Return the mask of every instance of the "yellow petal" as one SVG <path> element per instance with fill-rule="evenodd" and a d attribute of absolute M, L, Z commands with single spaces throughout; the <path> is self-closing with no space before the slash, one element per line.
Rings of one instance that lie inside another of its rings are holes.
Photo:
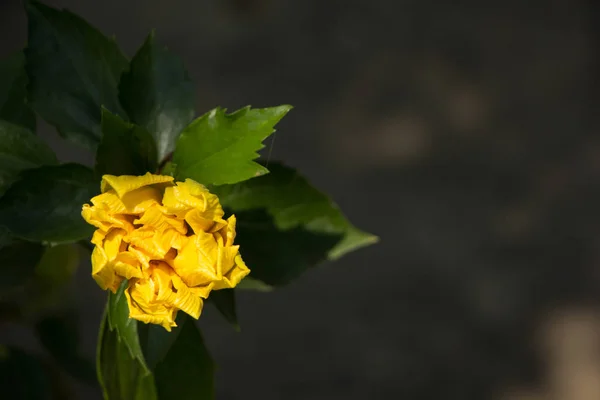
<path fill-rule="evenodd" d="M 184 246 L 182 245 L 187 242 L 187 237 L 181 234 L 177 231 L 173 229 L 167 229 L 164 231 L 156 233 L 153 239 L 155 245 L 158 250 L 163 254 L 163 258 L 166 258 L 168 252 L 172 249 L 180 249 Z"/>
<path fill-rule="evenodd" d="M 102 194 L 111 188 L 114 189 L 118 196 L 122 198 L 127 193 L 145 186 L 171 182 L 173 181 L 173 176 L 155 175 L 148 172 L 142 176 L 121 175 L 123 176 L 106 175 L 102 176 L 101 189 Z"/>
<path fill-rule="evenodd" d="M 232 246 L 234 242 L 236 235 L 235 229 L 236 225 L 236 219 L 234 215 L 233 215 L 228 218 L 226 222 L 226 226 L 224 226 L 220 229 L 214 234 L 217 241 L 221 246 Z"/>
<path fill-rule="evenodd" d="M 91 243 L 97 246 L 102 246 L 102 244 L 106 235 L 106 232 L 100 229 L 98 229 L 94 231 L 91 241 Z"/>
<path fill-rule="evenodd" d="M 141 264 L 137 257 L 133 254 L 129 252 L 120 252 L 112 263 L 112 266 L 116 274 L 126 279 L 137 278 L 144 278 L 141 270 Z"/>
<path fill-rule="evenodd" d="M 97 207 L 107 210 L 113 214 L 141 214 L 152 206 L 160 203 L 162 194 L 156 187 L 149 186 L 145 186 L 127 193 L 120 198 L 114 190 L 109 190 L 91 199 L 92 204 Z"/>
<path fill-rule="evenodd" d="M 210 193 L 206 187 L 190 179 L 186 179 L 185 182 L 176 182 L 176 186 L 167 188 L 165 191 L 162 203 L 167 209 L 169 213 L 178 213 L 182 211 L 186 211 L 192 209 L 198 209 L 203 212 L 208 212 L 218 216 L 219 218 L 223 216 L 223 211 L 221 207 L 217 196 Z M 208 215 L 207 218 L 211 219 Z"/>
<path fill-rule="evenodd" d="M 89 205 L 85 204 L 82 209 L 82 217 L 90 224 L 104 231 L 108 231 L 113 227 L 124 229 L 129 232 L 134 229 L 131 219 L 123 215 L 114 215 L 103 209 L 95 207 L 90 207 Z"/>
<path fill-rule="evenodd" d="M 187 222 L 195 233 L 202 232 L 215 232 L 227 225 L 226 221 L 222 219 L 223 213 L 222 208 L 220 211 L 220 215 L 212 210 L 209 212 L 203 211 L 200 209 L 192 209 L 185 214 L 185 222 Z"/>
<path fill-rule="evenodd" d="M 239 254 L 235 258 L 235 267 L 231 269 L 228 273 L 224 274 L 221 280 L 215 283 L 214 290 L 233 288 L 246 276 L 250 273 L 250 269 L 246 265 Z"/>
<path fill-rule="evenodd" d="M 130 247 L 133 246 L 139 250 L 142 250 L 150 259 L 159 260 L 163 259 L 165 255 L 168 250 L 161 249 L 156 245 L 154 237 L 159 233 L 154 232 L 151 228 L 142 228 L 134 231 L 127 235 L 124 240 L 130 243 Z"/>
<path fill-rule="evenodd" d="M 165 190 L 162 201 L 163 206 L 165 207 L 168 213 L 178 215 L 182 212 L 185 214 L 191 207 L 182 202 L 178 199 L 181 190 L 176 187 L 167 187 Z"/>
<path fill-rule="evenodd" d="M 159 304 L 151 304 L 154 296 L 153 286 L 150 281 L 133 279 L 129 283 L 128 287 L 125 293 L 128 302 L 130 313 L 129 317 L 143 322 L 162 325 L 167 331 L 171 331 L 171 328 L 177 326 L 175 321 L 177 309 L 173 307 L 168 307 L 165 303 Z"/>
<path fill-rule="evenodd" d="M 142 267 L 142 271 L 144 274 L 144 270 L 145 270 L 149 269 L 150 265 L 150 260 L 153 258 L 148 253 L 141 249 L 139 249 L 132 245 L 130 245 L 127 251 L 134 255 L 140 263 Z"/>
<path fill-rule="evenodd" d="M 190 179 L 186 179 L 185 182 L 176 182 L 177 187 L 173 187 L 173 194 L 177 201 L 190 208 L 198 208 L 205 210 L 208 205 L 207 200 L 205 195 L 209 193 L 206 187 Z M 164 205 L 164 198 L 163 203 Z"/>
<path fill-rule="evenodd" d="M 190 292 L 196 296 L 202 297 L 204 299 L 208 298 L 208 297 L 214 286 L 214 282 L 209 283 L 211 284 L 201 286 L 191 287 L 189 289 Z"/>
<path fill-rule="evenodd" d="M 113 214 L 124 214 L 128 211 L 125 206 L 114 190 L 110 190 L 106 192 L 96 196 L 91 199 L 91 203 L 96 207 L 100 208 Z"/>
<path fill-rule="evenodd" d="M 172 263 L 173 267 L 177 273 L 189 287 L 202 285 L 206 285 L 213 281 L 222 279 L 218 273 L 217 268 L 219 255 L 218 246 L 213 236 L 209 233 L 200 232 L 186 242 L 175 258 Z"/>
<path fill-rule="evenodd" d="M 196 294 L 189 289 L 182 280 L 182 279 L 175 275 L 172 279 L 173 285 L 177 292 L 172 294 L 171 298 L 169 299 L 169 303 L 196 319 L 200 317 L 203 306 L 203 300 Z"/>
<path fill-rule="evenodd" d="M 219 247 L 219 254 L 220 252 L 219 261 L 219 268 L 221 272 L 221 275 L 225 275 L 230 272 L 233 267 L 234 269 L 235 263 L 235 259 L 239 252 L 239 246 L 230 246 L 226 247 Z"/>
<path fill-rule="evenodd" d="M 92 277 L 103 290 L 109 289 L 115 294 L 123 278 L 118 277 L 110 266 L 109 261 L 103 249 L 99 247 L 95 247 L 92 253 L 91 259 L 92 265 Z"/>
<path fill-rule="evenodd" d="M 152 278 L 156 283 L 158 287 L 156 301 L 166 303 L 183 311 L 197 319 L 200 315 L 203 303 L 200 297 L 194 295 L 184 283 L 166 263 L 158 263 L 153 270 Z"/>
<path fill-rule="evenodd" d="M 108 233 L 105 238 L 102 246 L 109 261 L 114 260 L 117 256 L 117 254 L 125 250 L 126 245 L 123 241 L 123 237 L 127 234 L 124 230 L 120 229 L 111 229 Z"/>
<path fill-rule="evenodd" d="M 150 227 L 157 231 L 161 231 L 169 228 L 173 228 L 183 235 L 187 234 L 187 229 L 183 220 L 178 219 L 163 212 L 162 207 L 155 205 L 146 210 L 140 218 L 134 220 L 134 224 Z"/>
<path fill-rule="evenodd" d="M 236 235 L 236 230 L 235 232 L 236 224 L 236 219 L 235 215 L 232 215 L 228 218 L 227 223 L 228 223 L 226 229 L 226 246 L 232 246 L 234 242 Z"/>

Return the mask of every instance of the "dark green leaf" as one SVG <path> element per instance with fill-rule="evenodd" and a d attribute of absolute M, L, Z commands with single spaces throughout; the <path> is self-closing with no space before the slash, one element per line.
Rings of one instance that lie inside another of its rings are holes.
<path fill-rule="evenodd" d="M 4 291 L 23 284 L 34 275 L 34 271 L 43 254 L 44 248 L 41 244 L 37 243 L 28 242 L 16 239 L 11 239 L 6 231 L 2 229 L 2 239 L 3 245 L 0 249 L 0 290 Z"/>
<path fill-rule="evenodd" d="M 98 192 L 98 184 L 95 180 L 93 172 L 88 168 L 78 164 L 63 164 L 56 166 L 44 166 L 22 172 L 21 179 L 12 185 L 0 200 L 0 224 L 8 228 L 15 236 L 34 241 L 44 241 L 57 243 L 66 242 L 71 242 L 88 237 L 93 232 L 93 227 L 87 224 L 81 216 L 81 206 Z"/>
<path fill-rule="evenodd" d="M 262 141 L 274 131 L 274 127 L 287 113 L 291 109 L 290 105 L 255 110 L 247 107 L 230 114 L 226 114 L 225 109 L 217 108 L 198 118 L 187 127 L 179 137 L 173 157 L 173 162 L 176 166 L 176 175 L 177 179 L 191 178 L 201 183 L 218 185 L 235 183 L 268 173 L 268 169 L 253 161 L 258 157 L 257 151 L 264 147 Z"/>
<path fill-rule="evenodd" d="M 0 120 L 0 196 L 16 179 L 20 171 L 44 165 L 52 165 L 57 163 L 56 157 L 51 149 L 38 137 L 26 129 L 8 122 Z"/>
<path fill-rule="evenodd" d="M 120 339 L 116 330 L 111 330 L 107 315 L 102 319 L 100 330 L 97 353 L 97 369 L 98 379 L 103 390 L 105 400 L 153 400 L 157 399 L 153 375 L 140 363 L 139 359 L 132 357 L 130 351 L 124 341 Z"/>
<path fill-rule="evenodd" d="M 122 73 L 127 68 L 127 60 L 113 39 L 109 39 L 78 16 L 67 11 L 54 9 L 35 1 L 31 1 L 26 4 L 29 21 L 28 32 L 28 45 L 25 53 L 27 61 L 26 66 L 30 82 L 29 90 L 32 107 L 47 121 L 58 129 L 59 133 L 64 137 L 91 148 L 95 148 L 101 139 L 101 105 L 118 115 L 125 115 L 120 106 L 118 98 L 118 83 Z"/>
<path fill-rule="evenodd" d="M 234 185 L 214 187 L 213 191 L 218 195 L 222 204 L 235 212 L 264 208 L 273 218 L 275 225 L 282 230 L 288 230 L 297 227 L 302 227 L 313 233 L 342 235 L 342 240 L 328 250 L 328 259 L 336 259 L 348 252 L 374 243 L 379 239 L 375 236 L 359 230 L 346 219 L 336 204 L 331 201 L 328 197 L 309 184 L 305 178 L 300 175 L 293 169 L 277 163 L 269 164 L 270 171 L 268 175 Z"/>
<path fill-rule="evenodd" d="M 14 54 L 0 63 L 0 120 L 5 120 L 29 129 L 35 132 L 36 124 L 36 116 L 27 104 L 27 77 L 24 66 L 24 57 L 22 51 Z"/>
<path fill-rule="evenodd" d="M 200 332 L 192 319 L 188 317 L 184 319 L 180 327 L 181 331 L 177 339 L 162 362 L 158 364 L 155 370 L 155 379 L 158 397 L 162 399 L 195 400 L 209 400 L 214 398 L 214 378 L 215 366 L 211 357 L 205 346 Z"/>
<path fill-rule="evenodd" d="M 327 252 L 339 242 L 341 235 L 310 232 L 303 228 L 299 227 L 286 230 L 281 230 L 274 224 L 270 215 L 263 210 L 255 210 L 236 213 L 237 221 L 237 229 L 236 243 L 240 245 L 240 251 L 246 263 L 251 270 L 250 276 L 271 285 L 284 285 L 300 275 L 306 270 L 325 260 L 327 256 Z"/>
<path fill-rule="evenodd" d="M 194 87 L 180 59 L 172 54 L 165 48 L 160 46 L 155 42 L 154 33 L 151 33 L 144 44 L 131 61 L 130 70 L 123 75 L 120 85 L 120 98 L 124 108 L 133 122 L 146 128 L 156 139 L 159 160 L 163 159 L 174 150 L 176 140 L 180 133 L 192 120 L 194 116 Z"/>
<path fill-rule="evenodd" d="M 102 140 L 97 150 L 96 157 L 96 175 L 100 177 L 105 174 L 118 175 L 142 175 L 148 172 L 155 172 L 157 167 L 157 155 L 155 141 L 148 132 L 143 128 L 127 122 L 103 108 L 102 113 Z"/>
<path fill-rule="evenodd" d="M 36 278 L 44 284 L 53 288 L 60 288 L 70 281 L 77 269 L 79 262 L 79 253 L 76 246 L 72 244 L 65 244 L 48 247 L 45 251 L 35 270 Z"/>
<path fill-rule="evenodd" d="M 107 309 L 107 317 L 110 329 L 115 330 L 118 337 L 125 347 L 130 352 L 130 356 L 138 362 L 145 372 L 150 371 L 146 365 L 138 334 L 138 324 L 137 320 L 129 318 L 129 309 L 124 291 L 126 289 L 128 282 L 124 280 L 116 294 L 109 293 Z"/>
<path fill-rule="evenodd" d="M 171 347 L 178 337 L 181 330 L 181 326 L 186 318 L 184 312 L 179 312 L 176 319 L 177 327 L 172 328 L 171 332 L 166 331 L 162 326 L 154 324 L 138 324 L 138 328 L 139 338 L 146 363 L 149 369 L 154 370 L 158 363 L 162 361 L 169 351 Z"/>
<path fill-rule="evenodd" d="M 89 384 L 93 384 L 97 381 L 93 362 L 84 358 L 79 351 L 79 336 L 77 320 L 77 315 L 73 313 L 65 313 L 63 314 L 46 317 L 36 323 L 35 329 L 42 344 L 59 364 L 72 376 Z"/>
<path fill-rule="evenodd" d="M 214 304 L 217 309 L 229 323 L 233 326 L 236 331 L 240 332 L 240 327 L 237 320 L 236 306 L 235 293 L 234 289 L 224 289 L 222 290 L 213 290 L 209 296 L 208 300 Z"/>
<path fill-rule="evenodd" d="M 24 351 L 14 347 L 10 347 L 0 346 L 0 393 L 2 393 L 2 398 L 11 399 L 36 400 L 52 399 L 52 383 L 49 378 L 45 373 L 44 366 L 40 360 Z"/>

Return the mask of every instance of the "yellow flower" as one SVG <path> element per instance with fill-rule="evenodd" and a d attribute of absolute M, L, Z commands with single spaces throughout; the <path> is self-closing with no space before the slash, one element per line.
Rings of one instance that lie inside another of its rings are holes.
<path fill-rule="evenodd" d="M 91 240 L 95 247 L 92 253 L 92 276 L 101 288 L 115 292 L 124 280 L 128 280 L 125 294 L 129 305 L 130 317 L 148 323 L 160 324 L 168 330 L 175 326 L 175 318 L 178 310 L 182 310 L 196 319 L 200 316 L 204 302 L 212 290 L 233 288 L 250 272 L 239 254 L 239 246 L 234 245 L 236 219 L 233 215 L 226 220 L 218 198 L 202 185 L 188 178 L 183 182 L 174 182 L 172 177 L 147 173 L 143 176 L 102 176 L 101 194 L 91 199 L 91 205 L 83 205 L 82 216 L 90 224 L 97 228 Z"/>

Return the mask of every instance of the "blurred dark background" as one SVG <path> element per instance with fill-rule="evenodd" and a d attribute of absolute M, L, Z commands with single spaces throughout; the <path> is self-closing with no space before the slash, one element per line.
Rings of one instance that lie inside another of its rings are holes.
<path fill-rule="evenodd" d="M 160 41 L 183 58 L 196 85 L 198 114 L 218 105 L 229 108 L 291 104 L 296 107 L 281 124 L 268 153 L 301 170 L 318 187 L 330 193 L 355 224 L 381 237 L 381 243 L 309 272 L 293 284 L 269 294 L 243 292 L 237 299 L 242 334 L 235 333 L 211 308 L 200 319 L 209 347 L 218 363 L 218 399 L 295 399 L 600 400 L 600 219 L 599 52 L 600 2 L 572 0 L 523 1 L 309 0 L 173 0 L 97 1 L 67 0 L 46 3 L 74 11 L 107 34 L 113 34 L 130 57 L 153 27 Z M 88 264 L 81 267 L 72 289 L 73 303 L 81 310 L 82 350 L 92 358 L 105 295 L 89 276 Z M 0 5 L 0 57 L 22 48 L 26 41 L 26 19 L 18 0 L 1 0 Z M 53 130 L 42 124 L 41 129 L 63 160 L 91 163 L 92 155 L 60 141 Z M 2 334 L 35 347 L 35 340 L 12 325 Z M 98 390 L 80 385 L 77 398 L 100 399 Z"/>

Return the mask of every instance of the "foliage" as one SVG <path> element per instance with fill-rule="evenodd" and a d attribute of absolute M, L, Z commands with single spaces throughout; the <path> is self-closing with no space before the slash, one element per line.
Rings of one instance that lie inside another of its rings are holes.
<path fill-rule="evenodd" d="M 17 348 L 0 346 L 0 367 L 11 379 L 9 388 L 1 388 L 5 394 L 12 390 L 35 399 L 65 394 L 61 370 L 84 382 L 94 382 L 93 364 L 78 352 L 77 315 L 65 305 L 63 290 L 74 274 L 81 251 L 88 251 L 92 228 L 81 219 L 81 206 L 99 192 L 101 175 L 142 175 L 147 172 L 169 174 L 180 180 L 190 178 L 205 185 L 218 196 L 228 213 L 235 213 L 238 223 L 237 245 L 252 273 L 237 288 L 215 291 L 208 299 L 238 331 L 235 290 L 268 290 L 291 281 L 320 262 L 338 258 L 352 250 L 374 243 L 377 238 L 354 227 L 330 199 L 294 170 L 279 163 L 264 165 L 257 160 L 262 144 L 292 107 L 244 108 L 229 114 L 220 106 L 194 119 L 193 85 L 181 61 L 159 44 L 153 32 L 130 61 L 114 42 L 75 14 L 31 1 L 25 6 L 29 20 L 27 49 L 0 62 L 0 292 L 1 317 L 28 323 L 34 320 L 34 330 L 53 361 Z M 122 284 L 120 290 L 109 295 L 98 338 L 96 374 L 106 399 L 213 399 L 215 364 L 194 321 L 180 312 L 172 332 L 130 319 Z M 57 129 L 63 138 L 96 151 L 95 170 L 79 164 L 59 162 L 53 152 L 35 133 L 35 113 Z M 51 308 L 60 309 L 52 315 L 46 311 Z"/>

